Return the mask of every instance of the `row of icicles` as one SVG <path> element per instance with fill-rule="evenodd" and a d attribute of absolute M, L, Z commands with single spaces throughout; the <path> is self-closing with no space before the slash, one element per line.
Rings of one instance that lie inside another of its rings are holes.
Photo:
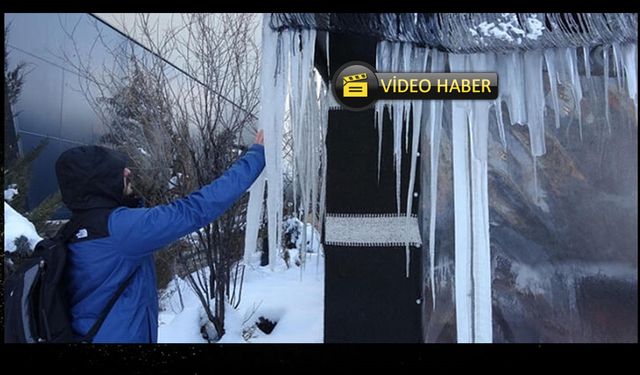
<path fill-rule="evenodd" d="M 535 159 L 546 152 L 544 129 L 545 97 L 543 80 L 548 80 L 556 127 L 560 125 L 559 84 L 568 85 L 575 99 L 578 124 L 582 136 L 582 117 L 579 103 L 583 96 L 583 88 L 593 89 L 593 84 L 583 85 L 582 74 L 590 83 L 591 73 L 590 51 L 588 47 L 581 48 L 582 61 L 578 61 L 578 51 L 574 48 L 521 51 L 508 54 L 460 54 L 444 53 L 435 49 L 421 48 L 409 43 L 383 42 L 377 45 L 376 69 L 380 72 L 494 71 L 498 72 L 500 96 L 496 101 L 454 101 L 452 106 L 453 156 L 455 220 L 455 274 L 456 312 L 459 342 L 491 342 L 491 282 L 487 180 L 487 150 L 489 115 L 491 110 L 495 111 L 500 138 L 506 151 L 506 136 L 501 103 L 505 102 L 511 124 L 525 124 L 529 127 L 531 152 L 534 162 L 534 181 L 536 174 Z M 322 233 L 325 207 L 327 104 L 327 91 L 314 69 L 315 30 L 292 30 L 272 31 L 265 17 L 263 29 L 260 126 L 265 133 L 266 170 L 250 190 L 245 246 L 245 260 L 255 250 L 263 203 L 265 178 L 267 182 L 267 216 L 269 249 L 281 249 L 283 198 L 283 172 L 292 170 L 294 197 L 294 210 L 304 222 L 308 221 Z M 436 300 L 434 272 L 438 158 L 442 128 L 443 101 L 399 101 L 378 101 L 375 108 L 378 134 L 378 179 L 380 165 L 383 115 L 385 111 L 393 122 L 393 135 L 397 212 L 411 215 L 419 142 L 428 142 L 431 155 L 429 165 L 423 164 L 430 174 L 429 266 L 433 308 Z M 637 109 L 637 44 L 614 45 L 601 47 L 602 61 L 606 68 L 612 62 L 619 88 L 625 88 Z M 410 179 L 406 204 L 400 203 L 400 173 L 403 152 L 411 155 Z M 292 131 L 293 156 L 285 160 L 283 149 L 285 129 Z M 405 149 L 402 150 L 402 132 L 411 115 L 413 122 L 412 140 L 408 139 L 410 131 L 405 131 Z M 608 92 L 610 69 L 604 69 L 604 93 Z M 608 95 L 604 95 L 607 126 L 610 130 Z M 278 251 L 269 251 L 269 263 L 273 268 Z M 307 230 L 302 230 L 303 245 L 306 241 Z M 409 262 L 409 247 L 407 243 L 407 277 Z"/>

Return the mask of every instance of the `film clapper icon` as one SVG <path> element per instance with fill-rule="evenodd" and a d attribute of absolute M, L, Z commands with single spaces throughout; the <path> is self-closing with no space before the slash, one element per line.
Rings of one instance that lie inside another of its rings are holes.
<path fill-rule="evenodd" d="M 368 97 L 368 92 L 367 73 L 362 73 L 360 74 L 356 74 L 343 77 L 343 97 Z"/>

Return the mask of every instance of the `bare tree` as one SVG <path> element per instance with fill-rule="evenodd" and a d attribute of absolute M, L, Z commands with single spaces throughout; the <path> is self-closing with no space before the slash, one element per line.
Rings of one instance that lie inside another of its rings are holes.
<path fill-rule="evenodd" d="M 139 41 L 149 47 L 153 54 L 144 51 L 140 46 L 128 41 L 116 45 L 110 44 L 103 37 L 101 25 L 95 24 L 99 37 L 96 42 L 113 59 L 98 70 L 87 54 L 76 49 L 74 56 L 62 54 L 61 58 L 79 74 L 81 90 L 109 130 L 102 140 L 127 153 L 131 160 L 136 188 L 149 205 L 167 203 L 193 191 L 217 178 L 235 161 L 245 148 L 246 137 L 255 134 L 256 114 L 259 98 L 258 81 L 259 53 L 254 39 L 257 18 L 250 14 L 182 14 L 181 26 L 160 30 L 159 25 L 151 23 L 149 15 L 142 14 L 137 17 L 135 34 Z M 198 296 L 210 322 L 215 328 L 218 338 L 224 334 L 225 303 L 239 304 L 243 271 L 241 263 L 246 203 L 246 196 L 217 220 L 183 239 L 158 255 L 164 265 L 175 265 L 183 273 Z M 166 61 L 158 56 L 169 57 L 179 65 L 182 72 L 169 66 Z M 73 28 L 67 28 L 69 37 L 75 39 Z"/>

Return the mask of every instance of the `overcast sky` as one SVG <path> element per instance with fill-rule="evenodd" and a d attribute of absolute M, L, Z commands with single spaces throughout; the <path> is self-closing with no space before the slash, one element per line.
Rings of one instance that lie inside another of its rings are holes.
<path fill-rule="evenodd" d="M 134 31 L 135 20 L 138 13 L 93 13 L 112 26 L 125 33 L 137 41 L 142 42 L 142 38 L 138 37 L 135 30 Z M 172 28 L 179 28 L 183 23 L 181 13 L 149 13 L 151 24 L 158 23 L 158 40 L 165 30 Z M 257 45 L 260 46 L 262 27 L 261 28 L 262 22 L 263 14 L 258 14 L 256 17 L 258 24 L 256 28 L 255 36 Z M 179 61 L 171 61 L 177 65 L 181 65 Z M 142 43 L 146 46 L 149 47 L 146 43 Z"/>
<path fill-rule="evenodd" d="M 94 15 L 100 18 L 115 28 L 123 32 L 132 38 L 149 48 L 150 46 L 146 43 L 142 43 L 144 38 L 137 36 L 134 28 L 135 24 L 135 20 L 139 13 L 94 13 Z M 158 26 L 157 31 L 157 40 L 161 40 L 161 36 L 167 29 L 174 28 L 178 28 L 183 25 L 181 13 L 149 13 L 151 25 L 157 22 Z M 262 21 L 264 14 L 257 14 L 255 18 L 258 23 L 256 27 L 255 38 L 257 46 L 261 46 L 262 25 Z M 186 67 L 178 54 L 173 56 L 162 56 L 177 66 L 182 68 Z M 253 139 L 253 132 L 247 131 L 241 136 L 248 145 Z"/>

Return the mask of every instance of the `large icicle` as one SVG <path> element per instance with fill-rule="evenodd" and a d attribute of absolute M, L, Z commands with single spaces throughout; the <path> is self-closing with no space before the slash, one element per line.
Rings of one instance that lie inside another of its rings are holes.
<path fill-rule="evenodd" d="M 452 127 L 454 198 L 455 213 L 454 217 L 455 233 L 455 295 L 457 338 L 459 343 L 469 343 L 473 342 L 472 276 L 470 249 L 472 237 L 471 232 L 469 188 L 470 190 L 468 128 L 468 111 L 465 104 L 461 101 L 452 102 Z M 456 59 L 451 53 L 449 57 L 451 61 Z"/>
<path fill-rule="evenodd" d="M 403 63 L 403 72 L 410 72 L 415 64 L 412 59 L 415 57 L 413 52 L 414 48 L 412 43 L 403 43 L 403 55 L 402 59 Z M 404 125 L 406 125 L 405 138 L 405 153 L 407 153 L 409 149 L 409 118 L 411 113 L 412 101 L 408 100 L 403 100 L 402 102 L 404 107 L 403 112 Z M 420 65 L 421 61 L 419 61 L 417 65 Z"/>
<path fill-rule="evenodd" d="M 396 177 L 395 181 L 396 185 L 396 196 L 397 214 L 400 214 L 400 209 L 401 205 L 400 198 L 400 181 L 401 173 L 402 151 L 401 147 L 402 143 L 403 117 L 404 108 L 405 108 L 403 101 L 398 101 L 392 104 L 393 140 L 394 169 L 396 173 Z M 403 54 L 402 43 L 393 43 L 392 66 L 392 71 L 399 72 L 401 68 L 401 59 Z"/>
<path fill-rule="evenodd" d="M 249 200 L 247 208 L 246 219 L 244 257 L 243 257 L 245 264 L 249 264 L 251 255 L 257 250 L 257 242 L 262 212 L 264 197 L 264 192 L 265 172 L 263 171 L 250 188 L 249 193 Z"/>
<path fill-rule="evenodd" d="M 301 209 L 296 208 L 296 212 L 301 214 L 304 228 L 301 235 L 303 247 L 299 253 L 301 277 L 305 265 L 306 255 L 305 247 L 307 242 L 307 220 L 309 216 L 314 227 L 317 214 L 317 199 L 316 194 L 320 190 L 318 186 L 319 155 L 316 143 L 320 132 L 318 117 L 321 113 L 317 107 L 316 86 L 315 77 L 313 73 L 313 61 L 314 57 L 316 30 L 300 30 L 292 33 L 292 51 L 293 55 L 290 65 L 290 107 L 292 123 L 293 145 L 295 176 L 294 184 L 300 184 L 301 204 Z"/>
<path fill-rule="evenodd" d="M 458 343 L 492 342 L 491 305 L 491 279 L 488 212 L 487 168 L 488 116 L 489 104 L 484 102 L 455 101 L 452 105 L 452 128 L 455 222 L 455 278 L 456 316 Z M 472 56 L 449 54 L 451 71 L 463 71 L 471 68 L 478 72 L 486 70 L 486 56 L 479 54 Z"/>
<path fill-rule="evenodd" d="M 558 77 L 556 72 L 555 55 L 555 51 L 552 49 L 544 49 L 544 56 L 546 64 L 550 85 L 550 90 L 552 102 L 554 110 L 555 124 L 557 129 L 560 127 L 560 108 L 558 94 Z"/>
<path fill-rule="evenodd" d="M 384 113 L 385 107 L 391 112 L 391 107 L 387 101 L 380 100 L 375 103 L 375 115 L 377 131 L 378 131 L 377 177 L 378 185 L 380 181 L 380 169 L 382 145 L 382 137 Z M 377 44 L 376 59 L 376 70 L 379 72 L 386 72 L 391 71 L 391 65 L 392 43 L 387 41 L 382 41 Z"/>
<path fill-rule="evenodd" d="M 314 241 L 316 230 L 308 231 L 307 226 L 314 228 L 321 227 L 324 216 L 324 181 L 326 173 L 326 158 L 324 144 L 326 133 L 327 108 L 326 91 L 321 88 L 321 80 L 314 70 L 314 63 L 316 30 L 289 31 L 286 36 L 291 38 L 290 51 L 292 55 L 289 73 L 289 105 L 291 116 L 291 125 L 293 146 L 294 194 L 300 193 L 300 200 L 295 200 L 296 204 L 294 210 L 303 224 L 303 229 L 300 235 L 303 247 L 299 249 L 300 271 L 301 279 L 306 265 L 306 245 L 308 241 Z"/>
<path fill-rule="evenodd" d="M 523 79 L 524 75 L 523 60 L 522 53 L 518 52 L 508 55 L 499 61 L 498 66 L 504 78 L 505 83 L 504 87 L 508 95 L 506 101 L 509 111 L 509 116 L 512 124 L 527 124 L 527 118 L 525 98 L 525 83 Z"/>
<path fill-rule="evenodd" d="M 590 80 L 591 78 L 591 70 L 590 57 L 589 46 L 583 46 L 582 48 L 584 64 L 586 78 Z"/>
<path fill-rule="evenodd" d="M 455 234 L 455 284 L 456 320 L 458 343 L 473 343 L 473 316 L 472 301 L 473 297 L 472 284 L 472 274 L 470 250 L 472 243 L 470 207 L 470 179 L 468 127 L 469 105 L 467 101 L 454 101 L 452 105 L 452 135 L 453 157 L 454 202 L 455 213 L 454 218 Z M 451 71 L 464 71 L 464 55 L 449 54 L 449 60 Z"/>
<path fill-rule="evenodd" d="M 421 122 L 422 121 L 421 116 L 422 105 L 420 104 L 413 103 L 413 123 L 412 130 L 411 153 L 411 160 L 410 175 L 407 194 L 406 215 L 407 219 L 406 221 L 408 226 L 412 222 L 410 221 L 414 197 L 414 189 L 416 169 Z M 409 277 L 410 259 L 410 247 L 408 241 L 405 245 L 405 264 L 406 268 L 405 273 L 407 278 Z M 409 131 L 409 126 L 407 126 L 407 134 Z M 408 228 L 406 232 L 410 232 Z"/>
<path fill-rule="evenodd" d="M 430 106 L 429 120 L 430 126 L 429 138 L 430 144 L 430 209 L 429 232 L 429 250 L 430 272 L 430 279 L 432 298 L 432 305 L 435 310 L 436 297 L 435 280 L 435 246 L 436 212 L 437 196 L 438 167 L 442 118 L 443 101 L 439 100 L 433 100 L 429 102 Z M 444 59 L 445 55 L 434 48 L 432 51 L 431 72 L 444 72 Z"/>
<path fill-rule="evenodd" d="M 591 68 L 590 51 L 589 46 L 583 46 L 582 49 L 583 58 L 585 74 L 586 79 L 587 83 L 587 90 L 593 92 L 593 84 Z"/>
<path fill-rule="evenodd" d="M 422 121 L 422 108 L 423 102 L 418 100 L 411 103 L 412 130 L 411 151 L 411 159 L 410 174 L 407 195 L 406 213 L 407 221 L 407 225 L 409 225 L 413 207 L 414 195 L 414 189 L 416 173 L 416 169 Z M 424 72 L 426 68 L 428 56 L 428 50 L 423 48 L 414 48 L 410 60 L 412 65 L 407 69 L 414 72 Z M 408 243 L 405 244 L 406 268 L 406 277 L 409 277 L 410 257 L 410 247 Z M 407 116 L 407 138 L 409 131 L 409 113 Z M 408 140 L 405 142 L 408 144 Z"/>
<path fill-rule="evenodd" d="M 635 108 L 636 115 L 637 117 L 638 105 L 638 92 L 637 69 L 637 44 L 632 43 L 623 46 L 622 49 L 624 70 L 625 74 L 626 82 L 626 86 L 628 91 L 629 97 L 633 100 Z"/>
<path fill-rule="evenodd" d="M 505 129 L 502 110 L 502 100 L 499 96 L 494 103 L 494 107 L 499 134 L 500 140 L 504 151 L 507 151 L 507 146 Z"/>
<path fill-rule="evenodd" d="M 494 109 L 498 128 L 500 139 L 504 150 L 506 151 L 507 147 L 505 130 L 502 112 L 502 95 L 500 95 L 493 101 L 492 105 Z M 492 71 L 498 71 L 498 61 L 500 57 L 492 53 L 487 55 L 487 63 L 489 67 Z"/>
<path fill-rule="evenodd" d="M 604 88 L 605 110 L 605 117 L 609 133 L 611 133 L 610 113 L 609 106 L 609 70 L 610 66 L 609 59 L 609 46 L 605 45 L 603 47 L 603 72 Z"/>
<path fill-rule="evenodd" d="M 614 60 L 614 65 L 616 73 L 616 79 L 619 91 L 623 90 L 623 58 L 621 48 L 619 43 L 612 43 L 612 47 Z"/>
<path fill-rule="evenodd" d="M 582 114 L 581 116 L 582 87 L 580 78 L 578 70 L 576 48 L 566 48 L 565 52 L 566 58 L 568 62 L 570 70 L 571 86 L 573 94 L 576 113 L 578 118 L 579 130 L 579 135 L 581 140 L 583 139 L 582 132 Z"/>
<path fill-rule="evenodd" d="M 532 50 L 524 53 L 525 80 L 527 88 L 527 100 L 526 100 L 528 119 L 528 125 L 530 137 L 530 145 L 533 162 L 534 188 L 535 202 L 538 202 L 539 197 L 538 192 L 537 169 L 536 158 L 546 153 L 544 126 L 544 111 L 545 107 L 542 74 L 542 64 L 543 57 L 542 52 L 536 50 Z"/>
<path fill-rule="evenodd" d="M 319 91 L 318 95 L 319 99 L 320 116 L 320 129 L 321 171 L 320 179 L 321 179 L 319 203 L 319 228 L 318 232 L 322 235 L 325 215 L 326 211 L 326 186 L 327 164 L 327 159 L 326 140 L 328 125 L 328 106 L 327 87 L 321 82 L 319 86 Z M 316 271 L 319 271 L 320 254 L 317 254 L 316 259 Z M 318 80 L 322 80 L 320 76 Z M 319 73 L 315 73 L 319 76 Z"/>
<path fill-rule="evenodd" d="M 260 101 L 261 109 L 259 121 L 262 129 L 264 128 L 267 189 L 267 203 L 269 250 L 269 264 L 272 270 L 274 269 L 276 258 L 281 246 L 281 235 L 283 183 L 282 146 L 287 76 L 291 39 L 286 31 L 282 33 L 274 31 L 269 27 L 270 21 L 270 14 L 265 14 L 263 18 L 262 47 L 263 54 L 261 62 L 261 78 Z"/>
<path fill-rule="evenodd" d="M 567 60 L 566 48 L 554 48 L 553 50 L 555 54 L 555 63 L 558 82 L 566 86 L 571 79 L 570 74 L 571 69 L 571 65 L 569 60 Z"/>
<path fill-rule="evenodd" d="M 471 154 L 472 187 L 471 194 L 472 201 L 473 247 L 472 261 L 474 282 L 474 325 L 475 329 L 474 342 L 483 343 L 492 343 L 492 308 L 491 285 L 491 261 L 489 223 L 488 170 L 487 158 L 488 154 L 488 131 L 490 103 L 486 101 L 473 101 L 469 127 Z M 478 54 L 474 56 L 466 56 L 471 62 L 471 71 L 490 71 L 487 62 L 488 58 L 486 54 Z M 540 54 L 540 74 L 542 57 Z M 542 87 L 542 81 L 540 76 L 540 87 Z M 532 118 L 528 113 L 529 122 Z M 543 96 L 540 97 L 544 105 Z"/>
<path fill-rule="evenodd" d="M 530 143 L 531 151 L 534 156 L 540 156 L 546 153 L 544 126 L 544 112 L 545 106 L 543 85 L 542 62 L 543 58 L 542 53 L 538 50 L 532 50 L 524 53 L 524 62 L 525 74 L 524 78 L 527 90 L 526 105 L 530 138 Z"/>

